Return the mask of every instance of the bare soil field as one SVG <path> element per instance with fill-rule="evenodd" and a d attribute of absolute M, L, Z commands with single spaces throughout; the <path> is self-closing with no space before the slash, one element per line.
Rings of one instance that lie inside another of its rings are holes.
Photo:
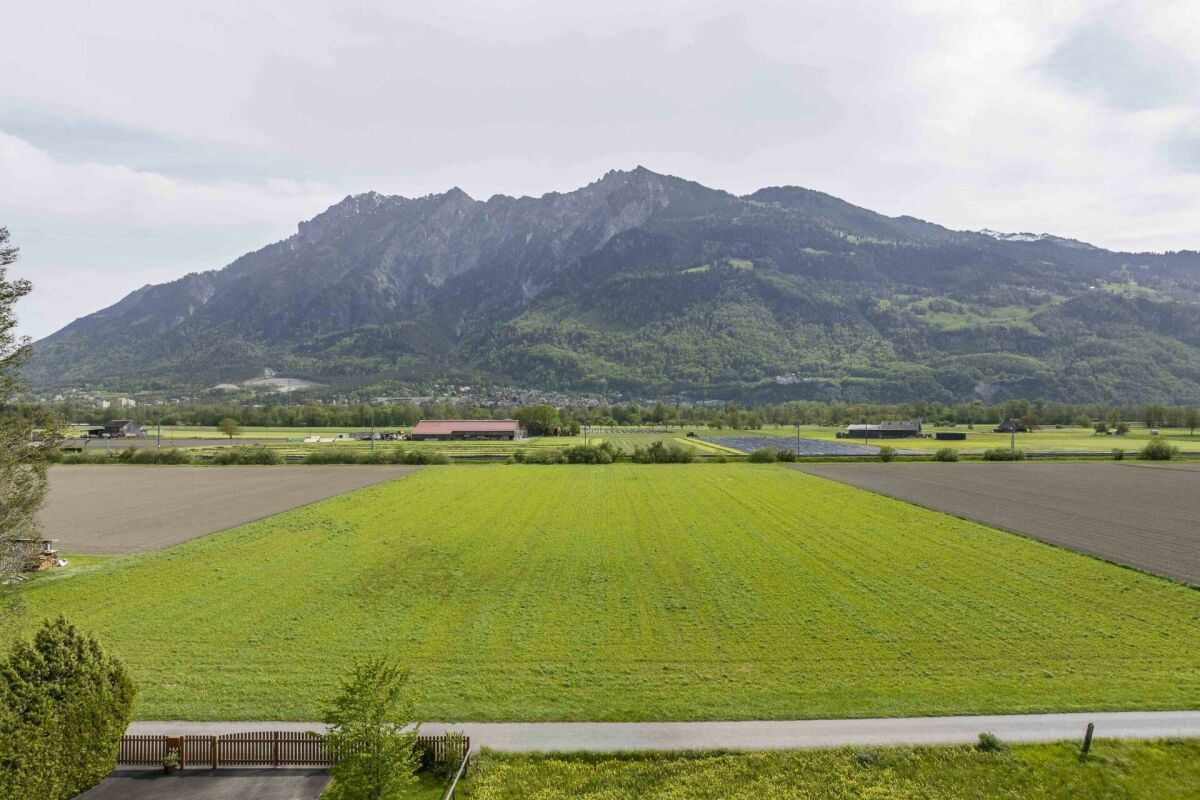
<path fill-rule="evenodd" d="M 1200 587 L 1200 464 L 1142 464 L 1134 463 L 965 463 L 830 464 L 796 465 L 799 470 L 975 521 Z"/>
<path fill-rule="evenodd" d="M 217 467 L 108 465 L 57 466 L 50 468 L 48 497 L 40 515 L 44 537 L 57 539 L 60 552 L 105 555 L 156 550 L 411 473 L 417 466 L 233 466 Z"/>

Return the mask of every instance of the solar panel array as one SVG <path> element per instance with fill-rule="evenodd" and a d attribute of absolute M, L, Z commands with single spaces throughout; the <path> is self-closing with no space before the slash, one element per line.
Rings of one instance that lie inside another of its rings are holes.
<path fill-rule="evenodd" d="M 772 447 L 778 450 L 787 450 L 802 456 L 874 456 L 878 454 L 878 447 L 815 439 L 787 437 L 734 437 L 701 438 L 704 441 L 737 449 L 749 454 L 760 448 Z"/>

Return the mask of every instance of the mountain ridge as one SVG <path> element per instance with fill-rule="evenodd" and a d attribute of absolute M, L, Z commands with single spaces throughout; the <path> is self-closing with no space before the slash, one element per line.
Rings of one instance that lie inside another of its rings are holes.
<path fill-rule="evenodd" d="M 955 231 L 911 216 L 889 217 L 802 186 L 773 186 L 740 196 L 641 167 L 612 171 L 573 192 L 476 200 L 459 188 L 415 198 L 367 192 L 346 197 L 297 227 L 296 233 L 217 268 L 143 288 L 37 342 L 27 374 L 37 386 L 202 386 L 245 380 L 269 368 L 339 386 L 399 385 L 448 379 L 560 390 L 747 399 L 954 400 L 1015 394 L 1076 401 L 1139 400 L 1194 402 L 1200 391 L 1200 253 L 1118 253 L 1060 237 Z"/>

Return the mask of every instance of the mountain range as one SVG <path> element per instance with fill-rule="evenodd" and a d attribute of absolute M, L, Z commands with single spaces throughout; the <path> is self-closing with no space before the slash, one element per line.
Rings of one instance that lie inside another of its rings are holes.
<path fill-rule="evenodd" d="M 640 168 L 612 172 L 579 190 L 536 197 L 473 199 L 460 189 L 414 199 L 370 193 L 348 197 L 300 226 L 295 234 L 217 269 L 147 286 L 37 342 L 26 376 L 38 387 L 81 385 L 128 390 L 238 383 L 272 371 L 341 388 L 397 386 L 449 381 L 588 393 L 743 400 L 994 400 L 1012 396 L 1081 402 L 1200 402 L 1200 252 L 1120 253 L 1048 234 L 955 231 L 908 216 L 888 217 L 809 189 L 783 185 L 739 196 Z"/>

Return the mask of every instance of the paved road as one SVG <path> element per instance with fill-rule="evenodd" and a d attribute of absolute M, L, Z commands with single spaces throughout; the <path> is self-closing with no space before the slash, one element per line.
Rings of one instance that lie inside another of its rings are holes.
<path fill-rule="evenodd" d="M 718 749 L 779 749 L 828 747 L 848 745 L 896 745 L 949 744 L 975 741 L 979 733 L 987 730 L 1010 742 L 1030 742 L 1081 739 L 1088 722 L 1095 722 L 1097 738 L 1139 738 L 1200 737 L 1200 711 L 1176 711 L 1168 712 L 1118 712 L 914 718 L 782 721 L 607 723 L 425 723 L 421 730 L 435 735 L 447 729 L 466 731 L 475 746 L 511 752 Z M 128 732 L 135 734 L 192 734 L 209 735 L 251 730 L 319 730 L 325 727 L 318 723 L 272 722 L 148 722 L 133 722 Z"/>
<path fill-rule="evenodd" d="M 164 797 L 173 800 L 225 800 L 232 797 L 241 800 L 316 800 L 330 781 L 329 770 L 312 768 L 282 769 L 258 769 L 181 770 L 172 776 L 165 776 L 160 768 L 148 769 L 118 769 L 97 786 L 77 796 L 76 800 L 157 800 Z"/>

